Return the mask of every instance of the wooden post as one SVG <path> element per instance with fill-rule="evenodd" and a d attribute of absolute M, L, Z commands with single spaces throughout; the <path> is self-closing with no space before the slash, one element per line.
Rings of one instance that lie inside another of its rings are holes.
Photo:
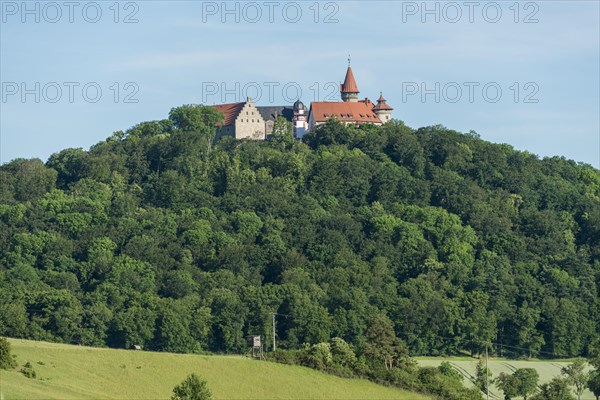
<path fill-rule="evenodd" d="M 276 313 L 272 313 L 272 342 L 273 351 L 277 350 L 276 349 L 276 337 L 275 339 L 276 331 L 276 323 L 275 319 Z"/>
<path fill-rule="evenodd" d="M 489 400 L 489 378 L 488 359 L 488 344 L 486 341 L 485 356 L 485 362 L 486 372 L 485 370 L 486 376 L 486 399 Z"/>

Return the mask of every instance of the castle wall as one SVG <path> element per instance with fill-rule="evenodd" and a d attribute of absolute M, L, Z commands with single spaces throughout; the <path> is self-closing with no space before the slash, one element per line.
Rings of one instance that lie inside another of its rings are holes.
<path fill-rule="evenodd" d="M 392 113 L 391 111 L 383 110 L 385 111 L 381 111 L 377 112 L 378 117 L 379 117 L 383 124 L 387 123 L 388 122 L 392 119 Z"/>

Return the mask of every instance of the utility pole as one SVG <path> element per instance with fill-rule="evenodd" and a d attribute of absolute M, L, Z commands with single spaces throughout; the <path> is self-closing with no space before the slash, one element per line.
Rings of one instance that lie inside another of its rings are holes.
<path fill-rule="evenodd" d="M 274 352 L 276 349 L 276 336 L 275 338 L 276 332 L 276 320 L 275 322 L 276 313 L 272 313 L 272 347 Z"/>
<path fill-rule="evenodd" d="M 488 343 L 486 340 L 485 347 L 485 364 L 486 372 L 485 370 L 486 376 L 486 399 L 489 400 L 489 378 L 488 359 Z"/>

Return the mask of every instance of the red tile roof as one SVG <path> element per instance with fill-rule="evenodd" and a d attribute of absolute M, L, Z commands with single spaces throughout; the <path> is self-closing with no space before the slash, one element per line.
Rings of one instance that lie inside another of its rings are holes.
<path fill-rule="evenodd" d="M 388 105 L 384 103 L 378 103 L 373 109 L 374 111 L 387 110 L 393 110 L 393 108 Z"/>
<path fill-rule="evenodd" d="M 359 102 L 364 103 L 369 109 L 373 109 L 374 105 L 374 104 L 371 100 L 366 97 L 365 98 L 364 100 L 359 100 Z"/>
<path fill-rule="evenodd" d="M 345 93 L 345 92 L 352 93 L 359 93 L 359 91 L 351 68 L 352 67 L 348 67 L 344 82 L 340 87 L 340 92 Z"/>
<path fill-rule="evenodd" d="M 393 110 L 393 108 L 386 104 L 386 100 L 387 99 L 383 98 L 382 93 L 380 93 L 380 96 L 377 101 L 378 103 L 373 109 L 374 111 L 387 110 Z"/>
<path fill-rule="evenodd" d="M 369 122 L 374 123 L 382 123 L 376 114 L 363 102 L 312 102 L 310 112 L 313 117 L 315 122 L 324 122 L 328 120 L 333 116 L 337 117 L 338 120 L 346 122 L 363 123 Z"/>
<path fill-rule="evenodd" d="M 233 125 L 235 122 L 235 120 L 241 111 L 245 104 L 245 102 L 238 103 L 233 103 L 216 105 L 212 106 L 224 114 L 224 122 L 221 124 L 217 124 L 217 126 L 224 126 Z"/>

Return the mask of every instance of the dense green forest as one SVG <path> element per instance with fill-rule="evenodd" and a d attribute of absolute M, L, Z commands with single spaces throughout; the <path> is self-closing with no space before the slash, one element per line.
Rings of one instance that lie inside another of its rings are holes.
<path fill-rule="evenodd" d="M 0 335 L 98 346 L 125 347 L 140 345 L 147 349 L 180 352 L 245 352 L 247 334 L 260 334 L 271 343 L 271 313 L 276 313 L 278 348 L 295 349 L 339 337 L 352 344 L 359 354 L 369 345 L 367 331 L 374 321 L 388 321 L 412 355 L 446 355 L 462 351 L 481 352 L 484 342 L 493 343 L 491 351 L 508 356 L 584 356 L 600 331 L 600 170 L 559 157 L 541 159 L 530 153 L 481 140 L 475 132 L 463 134 L 438 125 L 415 130 L 396 120 L 381 127 L 366 125 L 356 128 L 332 121 L 297 141 L 292 138 L 287 124 L 278 120 L 273 137 L 266 141 L 213 140 L 220 115 L 208 107 L 184 106 L 172 109 L 168 119 L 141 123 L 93 146 L 90 150 L 68 149 L 52 155 L 48 161 L 17 159 L 0 166 Z"/>

